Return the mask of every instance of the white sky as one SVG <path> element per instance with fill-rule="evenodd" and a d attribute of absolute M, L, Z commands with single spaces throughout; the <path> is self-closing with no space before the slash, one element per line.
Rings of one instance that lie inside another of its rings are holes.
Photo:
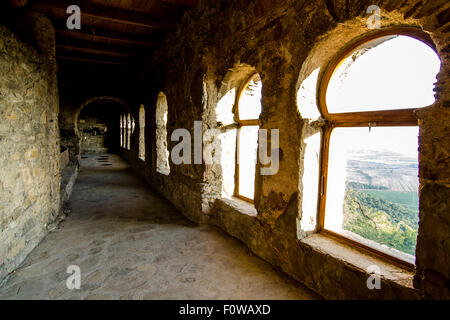
<path fill-rule="evenodd" d="M 329 84 L 327 91 L 327 105 L 330 113 L 360 111 L 411 108 L 428 106 L 435 101 L 433 92 L 436 76 L 440 68 L 440 61 L 436 53 L 429 46 L 418 40 L 405 36 L 399 36 L 374 47 L 358 58 L 348 70 L 348 74 L 343 82 L 340 76 L 345 69 L 347 64 L 352 58 L 348 57 L 335 72 Z"/>
<path fill-rule="evenodd" d="M 242 120 L 254 119 L 258 119 L 261 112 L 262 84 L 260 80 L 256 82 L 252 80 L 251 83 L 252 85 L 256 86 L 253 91 L 253 95 L 248 94 L 247 90 L 243 91 L 239 101 L 239 118 Z"/>
<path fill-rule="evenodd" d="M 339 143 L 342 148 L 345 144 L 345 149 L 350 150 L 371 150 L 384 151 L 384 150 L 396 153 L 409 157 L 417 159 L 418 157 L 418 127 L 372 127 L 370 133 L 367 127 L 361 128 L 337 128 L 333 130 L 331 145 L 334 140 Z"/>

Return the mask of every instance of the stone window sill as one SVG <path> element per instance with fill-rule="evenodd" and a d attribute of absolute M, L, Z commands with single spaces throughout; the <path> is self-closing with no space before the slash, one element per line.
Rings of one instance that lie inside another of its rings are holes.
<path fill-rule="evenodd" d="M 230 207 L 236 211 L 242 214 L 244 214 L 252 217 L 256 217 L 257 215 L 257 211 L 253 204 L 247 202 L 238 198 L 234 197 L 230 198 L 232 199 L 224 198 L 218 200 L 222 202 L 226 205 Z"/>
<path fill-rule="evenodd" d="M 359 269 L 367 270 L 369 266 L 377 266 L 380 270 L 380 277 L 387 280 L 397 283 L 399 285 L 413 289 L 413 282 L 414 272 L 397 266 L 390 263 L 375 256 L 373 256 L 337 241 L 325 235 L 319 234 L 315 234 L 299 240 L 303 243 L 313 248 L 313 249 L 350 264 Z"/>

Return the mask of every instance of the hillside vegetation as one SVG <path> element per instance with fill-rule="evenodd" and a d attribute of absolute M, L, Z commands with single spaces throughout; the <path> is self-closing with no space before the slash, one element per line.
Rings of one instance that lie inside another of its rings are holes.
<path fill-rule="evenodd" d="M 415 255 L 415 250 L 418 225 L 418 199 L 417 192 L 406 192 L 386 190 L 380 187 L 359 183 L 350 182 L 347 186 L 344 205 L 344 218 L 343 227 L 344 229 L 355 233 L 363 237 L 391 247 L 408 254 Z"/>

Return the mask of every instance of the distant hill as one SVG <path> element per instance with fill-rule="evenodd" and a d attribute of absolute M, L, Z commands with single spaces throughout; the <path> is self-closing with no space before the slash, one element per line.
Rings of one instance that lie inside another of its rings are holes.
<path fill-rule="evenodd" d="M 418 190 L 419 185 L 418 174 L 418 162 L 417 158 L 406 157 L 402 155 L 387 151 L 370 151 L 355 153 L 352 158 L 347 161 L 347 181 L 356 182 L 364 184 L 371 185 L 378 187 L 384 187 L 389 190 L 414 192 Z"/>

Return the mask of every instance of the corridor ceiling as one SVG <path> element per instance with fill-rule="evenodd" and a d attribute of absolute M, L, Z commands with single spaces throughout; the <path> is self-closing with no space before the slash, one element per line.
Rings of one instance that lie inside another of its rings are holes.
<path fill-rule="evenodd" d="M 162 42 L 164 33 L 174 29 L 182 14 L 188 9 L 195 7 L 197 0 L 86 0 L 79 1 L 67 0 L 16 0 L 36 11 L 43 13 L 51 19 L 55 27 L 56 37 L 56 52 L 58 64 L 71 64 L 76 67 L 80 66 L 89 67 L 127 68 L 141 57 L 148 55 Z M 71 14 L 66 12 L 68 7 L 74 4 L 79 5 L 81 13 L 81 29 L 69 30 L 65 23 Z"/>

